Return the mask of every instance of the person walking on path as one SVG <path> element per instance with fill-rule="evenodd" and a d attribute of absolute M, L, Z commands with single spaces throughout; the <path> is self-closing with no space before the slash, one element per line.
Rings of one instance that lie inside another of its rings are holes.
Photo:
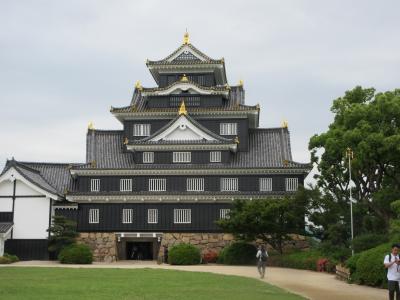
<path fill-rule="evenodd" d="M 268 256 L 268 254 L 264 246 L 265 245 L 260 245 L 256 255 L 257 261 L 257 265 L 258 271 L 260 275 L 260 278 L 264 278 L 265 274 L 266 264 Z"/>
<path fill-rule="evenodd" d="M 400 261 L 398 253 L 399 249 L 399 245 L 397 244 L 393 244 L 392 246 L 391 253 L 385 256 L 384 261 L 384 265 L 387 270 L 388 287 L 389 293 L 389 300 L 400 300 L 400 292 L 399 288 L 400 278 Z M 395 293 L 396 294 L 396 298 L 394 298 Z"/>

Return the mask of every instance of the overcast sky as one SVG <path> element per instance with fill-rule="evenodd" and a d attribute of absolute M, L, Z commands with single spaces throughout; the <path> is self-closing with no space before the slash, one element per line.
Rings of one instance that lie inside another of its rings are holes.
<path fill-rule="evenodd" d="M 156 85 L 145 65 L 145 59 L 162 59 L 180 46 L 185 29 L 189 31 L 192 44 L 213 58 L 225 58 L 228 80 L 231 85 L 237 84 L 240 79 L 244 80 L 247 105 L 261 104 L 261 127 L 276 127 L 288 120 L 294 160 L 304 162 L 309 161 L 308 142 L 312 135 L 325 131 L 332 120 L 330 107 L 333 100 L 355 86 L 374 87 L 380 92 L 400 87 L 400 1 L 299 1 L 231 1 L 81 1 L 10 1 L 0 0 L 0 166 L 13 155 L 18 161 L 83 162 L 85 158 L 85 138 L 88 122 L 93 121 L 97 129 L 120 129 L 121 125 L 109 112 L 110 106 L 125 106 L 129 104 L 136 80 L 140 80 L 143 86 L 150 87 Z"/>

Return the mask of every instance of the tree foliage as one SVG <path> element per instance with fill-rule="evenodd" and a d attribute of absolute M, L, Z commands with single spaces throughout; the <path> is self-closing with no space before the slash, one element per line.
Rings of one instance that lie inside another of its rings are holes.
<path fill-rule="evenodd" d="M 72 244 L 75 243 L 75 239 L 78 235 L 76 228 L 76 222 L 68 219 L 63 216 L 58 216 L 53 216 L 53 221 L 51 226 L 48 230 L 50 233 L 49 244 L 48 248 L 50 252 L 55 252 L 56 257 L 63 248 Z"/>
<path fill-rule="evenodd" d="M 346 92 L 344 96 L 334 100 L 331 110 L 334 115 L 334 119 L 326 132 L 313 136 L 310 140 L 309 146 L 312 162 L 317 165 L 318 173 L 315 177 L 317 181 L 317 188 L 321 189 L 322 194 L 318 195 L 314 190 L 314 200 L 312 205 L 314 210 L 313 217 L 315 224 L 320 225 L 326 230 L 330 224 L 336 224 L 342 215 L 344 224 L 349 225 L 349 176 L 348 161 L 346 157 L 346 148 L 352 148 L 355 157 L 351 160 L 351 171 L 355 221 L 355 228 L 358 233 L 373 231 L 377 232 L 387 230 L 393 214 L 391 207 L 391 202 L 400 199 L 400 89 L 377 94 L 373 88 L 356 87 L 352 90 Z"/>
<path fill-rule="evenodd" d="M 240 200 L 235 200 L 232 208 L 229 214 L 229 219 L 219 220 L 218 224 L 227 232 L 233 233 L 236 238 L 247 241 L 253 241 L 257 239 L 261 239 L 270 245 L 279 252 L 282 253 L 283 246 L 284 242 L 290 240 L 290 234 L 297 233 L 304 233 L 304 221 L 305 203 L 299 198 L 288 198 L 278 199 L 268 199 L 248 201 Z"/>

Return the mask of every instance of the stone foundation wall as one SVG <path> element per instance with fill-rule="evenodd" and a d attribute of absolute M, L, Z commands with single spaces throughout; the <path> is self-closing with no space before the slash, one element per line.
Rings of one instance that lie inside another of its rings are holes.
<path fill-rule="evenodd" d="M 233 242 L 233 235 L 225 233 L 164 233 L 159 251 L 158 259 L 162 261 L 164 254 L 163 252 L 166 245 L 169 249 L 173 246 L 180 243 L 186 243 L 191 244 L 199 248 L 202 254 L 203 254 L 209 251 L 214 251 L 218 253 L 227 245 Z"/>
<path fill-rule="evenodd" d="M 77 238 L 77 242 L 88 245 L 92 251 L 93 255 L 93 260 L 99 262 L 113 262 L 117 260 L 117 253 L 116 238 L 115 233 L 102 233 L 96 232 L 98 233 L 80 233 L 79 237 Z"/>

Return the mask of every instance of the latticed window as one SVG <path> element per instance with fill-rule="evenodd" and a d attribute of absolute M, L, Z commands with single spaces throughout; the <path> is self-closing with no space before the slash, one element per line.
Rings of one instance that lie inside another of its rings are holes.
<path fill-rule="evenodd" d="M 220 135 L 237 135 L 237 123 L 221 123 L 220 126 Z"/>
<path fill-rule="evenodd" d="M 173 162 L 176 163 L 187 163 L 191 162 L 191 152 L 173 152 Z"/>
<path fill-rule="evenodd" d="M 99 192 L 100 190 L 100 179 L 91 179 L 91 180 L 90 184 L 91 192 Z"/>
<path fill-rule="evenodd" d="M 210 154 L 210 162 L 221 162 L 221 151 L 211 151 Z"/>
<path fill-rule="evenodd" d="M 260 178 L 259 181 L 259 190 L 262 191 L 272 191 L 272 178 Z"/>
<path fill-rule="evenodd" d="M 179 61 L 183 60 L 192 60 L 199 61 L 201 60 L 190 52 L 186 50 L 184 51 L 178 56 L 173 60 L 177 60 Z"/>
<path fill-rule="evenodd" d="M 166 179 L 164 178 L 151 178 L 153 179 L 149 179 L 149 191 L 166 191 Z"/>
<path fill-rule="evenodd" d="M 297 191 L 298 189 L 298 178 L 286 178 L 285 184 L 286 188 L 286 191 Z"/>
<path fill-rule="evenodd" d="M 170 107 L 179 107 L 181 104 L 183 99 L 185 103 L 185 106 L 189 107 L 193 107 L 200 106 L 201 102 L 201 100 L 199 96 L 189 96 L 185 97 L 177 96 L 171 96 L 170 99 Z"/>
<path fill-rule="evenodd" d="M 122 212 L 122 223 L 126 224 L 134 222 L 133 221 L 133 209 L 123 209 Z"/>
<path fill-rule="evenodd" d="M 151 124 L 134 124 L 133 129 L 133 135 L 136 136 L 149 136 L 150 134 Z"/>
<path fill-rule="evenodd" d="M 238 178 L 221 178 L 221 191 L 238 191 Z"/>
<path fill-rule="evenodd" d="M 179 224 L 184 224 L 191 223 L 191 209 L 174 209 L 174 223 Z"/>
<path fill-rule="evenodd" d="M 187 191 L 204 191 L 204 178 L 187 178 Z"/>
<path fill-rule="evenodd" d="M 132 179 L 120 179 L 120 190 L 121 192 L 132 191 Z"/>
<path fill-rule="evenodd" d="M 229 219 L 229 217 L 230 209 L 220 209 L 220 219 Z"/>
<path fill-rule="evenodd" d="M 158 222 L 158 209 L 148 209 L 147 212 L 147 217 L 148 223 L 153 224 L 159 223 Z"/>
<path fill-rule="evenodd" d="M 143 163 L 154 163 L 154 152 L 143 152 Z"/>
<path fill-rule="evenodd" d="M 89 224 L 94 224 L 99 223 L 99 209 L 89 209 Z"/>

